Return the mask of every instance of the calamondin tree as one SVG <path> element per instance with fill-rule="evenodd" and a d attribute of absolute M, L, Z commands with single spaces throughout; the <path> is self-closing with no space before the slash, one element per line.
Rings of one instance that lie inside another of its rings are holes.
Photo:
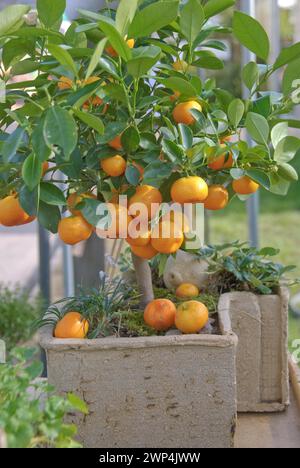
<path fill-rule="evenodd" d="M 98 224 L 98 234 L 126 238 L 131 248 L 144 305 L 153 298 L 148 260 L 159 254 L 163 265 L 168 256 L 185 247 L 185 236 L 189 229 L 184 216 L 166 215 L 157 207 L 163 202 L 202 204 L 209 210 L 223 209 L 234 196 L 244 200 L 260 188 L 282 195 L 287 193 L 290 183 L 299 179 L 291 163 L 300 146 L 300 139 L 290 135 L 290 127 L 299 127 L 299 122 L 288 117 L 295 103 L 295 82 L 298 72 L 293 64 L 300 56 L 300 43 L 282 50 L 275 63 L 269 64 L 269 40 L 262 26 L 253 18 L 232 8 L 232 27 L 218 26 L 219 14 L 235 5 L 235 0 L 121 0 L 115 10 L 108 5 L 97 13 L 79 10 L 78 17 L 63 35 L 60 28 L 66 0 L 37 0 L 37 14 L 30 13 L 27 5 L 12 5 L 0 13 L 0 42 L 2 53 L 0 76 L 5 94 L 0 105 L 1 132 L 0 221 L 5 227 L 27 223 L 36 218 L 47 229 L 58 234 L 65 243 L 72 244 L 88 239 Z M 231 35 L 258 57 L 258 64 L 252 61 L 242 69 L 242 81 L 249 91 L 249 98 L 245 100 L 233 95 L 213 78 L 205 79 L 203 70 L 219 70 L 225 67 L 217 52 L 226 50 L 225 38 Z M 282 93 L 266 91 L 269 77 L 280 69 L 284 74 Z M 134 224 L 138 216 L 143 225 L 135 236 L 123 229 L 125 224 Z M 103 223 L 102 203 L 108 203 L 109 222 Z M 123 206 L 120 196 L 128 197 L 128 206 Z M 145 207 L 140 214 L 136 208 L 136 202 Z"/>

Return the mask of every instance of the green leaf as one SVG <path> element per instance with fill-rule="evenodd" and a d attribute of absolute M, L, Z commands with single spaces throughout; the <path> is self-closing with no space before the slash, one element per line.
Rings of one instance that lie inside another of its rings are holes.
<path fill-rule="evenodd" d="M 199 0 L 189 0 L 184 6 L 181 11 L 180 18 L 180 25 L 181 31 L 191 45 L 198 35 L 205 20 L 205 16 L 203 8 Z"/>
<path fill-rule="evenodd" d="M 95 49 L 90 61 L 86 74 L 86 79 L 88 79 L 92 74 L 98 65 L 99 64 L 99 60 L 101 57 L 103 53 L 107 40 L 105 38 L 99 42 Z"/>
<path fill-rule="evenodd" d="M 35 128 L 32 133 L 31 140 L 31 144 L 34 152 L 37 156 L 39 160 L 41 163 L 45 161 L 50 157 L 51 151 L 49 147 L 47 145 L 45 141 L 43 130 L 44 130 L 44 120 L 43 120 L 39 122 L 39 123 Z"/>
<path fill-rule="evenodd" d="M 55 25 L 58 21 L 62 19 L 63 14 L 66 8 L 66 0 L 37 0 L 37 7 L 39 18 L 44 25 L 49 28 Z"/>
<path fill-rule="evenodd" d="M 129 37 L 146 37 L 168 25 L 174 21 L 177 18 L 179 1 L 177 0 L 175 1 L 159 1 L 149 5 L 144 8 L 137 13 L 134 18 L 129 29 Z"/>
<path fill-rule="evenodd" d="M 256 84 L 258 83 L 259 77 L 259 72 L 258 65 L 254 62 L 248 62 L 250 63 L 246 64 L 242 71 L 242 77 L 243 81 L 247 88 L 251 91 Z"/>
<path fill-rule="evenodd" d="M 123 38 L 127 34 L 130 24 L 131 24 L 136 12 L 139 1 L 140 0 L 121 0 L 117 9 L 116 16 L 116 27 L 119 32 Z"/>
<path fill-rule="evenodd" d="M 264 143 L 267 147 L 268 143 L 269 134 L 270 130 L 268 122 L 264 117 L 258 114 L 251 112 L 249 112 L 246 119 L 246 127 L 249 133 L 254 140 L 258 143 Z"/>
<path fill-rule="evenodd" d="M 53 44 L 49 44 L 47 47 L 49 51 L 58 62 L 64 67 L 70 71 L 73 75 L 77 76 L 78 74 L 77 68 L 75 63 L 69 52 L 61 47 L 57 45 Z"/>
<path fill-rule="evenodd" d="M 44 129 L 44 137 L 46 142 L 49 147 L 56 145 L 62 148 L 67 158 L 71 155 L 77 144 L 78 137 L 76 124 L 73 118 L 68 111 L 58 106 L 53 106 L 47 111 L 45 120 Z"/>
<path fill-rule="evenodd" d="M 180 124 L 178 125 L 180 138 L 182 146 L 186 149 L 192 148 L 193 144 L 193 133 L 191 129 L 186 125 L 182 124 Z"/>
<path fill-rule="evenodd" d="M 236 1 L 237 0 L 208 0 L 204 7 L 204 11 L 206 19 L 216 15 L 229 8 L 235 5 Z"/>
<path fill-rule="evenodd" d="M 58 225 L 61 218 L 60 210 L 57 206 L 49 205 L 42 201 L 41 200 L 39 204 L 38 219 L 39 223 L 47 230 L 55 234 L 58 230 Z"/>
<path fill-rule="evenodd" d="M 75 394 L 71 393 L 69 393 L 68 396 L 68 400 L 73 407 L 75 409 L 86 415 L 89 414 L 89 410 L 87 404 L 77 396 Z"/>
<path fill-rule="evenodd" d="M 300 58 L 300 42 L 296 43 L 291 46 L 283 49 L 280 53 L 277 59 L 274 64 L 273 69 L 276 70 L 282 67 L 295 60 Z"/>
<path fill-rule="evenodd" d="M 130 185 L 136 186 L 138 185 L 141 177 L 141 175 L 139 171 L 136 166 L 131 165 L 127 165 L 125 176 Z"/>
<path fill-rule="evenodd" d="M 95 130 L 100 134 L 104 134 L 104 126 L 102 120 L 98 117 L 92 114 L 76 109 L 72 110 L 76 116 L 83 122 L 90 127 Z"/>
<path fill-rule="evenodd" d="M 13 63 L 20 60 L 27 54 L 34 54 L 34 44 L 31 40 L 23 39 L 12 39 L 4 44 L 2 53 L 2 57 L 3 63 L 6 69 Z"/>
<path fill-rule="evenodd" d="M 143 183 L 146 184 L 152 185 L 159 188 L 162 182 L 163 181 L 171 176 L 174 167 L 174 163 L 163 163 L 160 161 L 155 161 L 147 166 L 144 173 Z"/>
<path fill-rule="evenodd" d="M 263 60 L 267 61 L 269 55 L 270 49 L 270 44 L 268 36 L 266 32 L 259 22 L 250 16 L 246 14 L 239 11 L 235 11 L 233 21 L 233 30 L 234 34 L 241 44 L 248 49 L 254 53 Z"/>
<path fill-rule="evenodd" d="M 295 60 L 289 64 L 286 68 L 284 72 L 282 84 L 283 92 L 286 95 L 290 94 L 295 88 L 295 86 L 296 80 L 300 80 L 300 59 L 296 60 Z"/>
<path fill-rule="evenodd" d="M 21 145 L 23 141 L 25 135 L 25 131 L 22 127 L 17 127 L 9 136 L 5 141 L 2 147 L 2 152 L 3 160 L 5 163 L 9 163 L 15 155 L 18 149 Z"/>
<path fill-rule="evenodd" d="M 197 57 L 198 57 L 196 61 L 194 61 L 192 65 L 196 66 L 200 68 L 215 70 L 220 70 L 224 68 L 224 62 L 216 56 L 213 52 L 209 51 L 199 51 L 201 52 L 197 52 Z"/>
<path fill-rule="evenodd" d="M 181 162 L 184 158 L 184 150 L 173 141 L 168 139 L 164 139 L 162 142 L 162 150 L 163 152 L 168 158 L 172 163 L 176 163 Z"/>
<path fill-rule="evenodd" d="M 65 197 L 63 193 L 57 186 L 52 183 L 43 181 L 40 185 L 40 199 L 44 202 L 49 205 L 62 206 L 66 205 L 66 201 Z"/>
<path fill-rule="evenodd" d="M 267 118 L 268 118 L 271 112 L 272 108 L 271 99 L 269 95 L 268 95 L 261 97 L 253 101 L 253 109 L 252 107 L 253 112 L 262 115 Z"/>
<path fill-rule="evenodd" d="M 23 185 L 23 186 L 19 192 L 19 199 L 21 207 L 31 216 L 36 216 L 37 214 L 38 207 L 39 203 L 39 188 L 38 186 L 34 189 L 32 191 L 25 185 Z"/>
<path fill-rule="evenodd" d="M 300 180 L 297 172 L 294 167 L 286 163 L 282 163 L 278 168 L 278 172 L 279 176 L 280 176 L 286 180 L 292 182 Z"/>
<path fill-rule="evenodd" d="M 286 196 L 290 187 L 290 182 L 276 174 L 271 174 L 270 177 L 271 183 L 271 187 L 270 189 L 271 193 L 278 194 L 276 195 Z"/>
<path fill-rule="evenodd" d="M 178 91 L 181 95 L 183 95 L 187 97 L 193 97 L 197 96 L 197 92 L 194 86 L 187 80 L 183 78 L 177 77 L 172 77 L 164 79 L 159 79 L 159 80 L 166 88 L 170 88 L 174 91 Z"/>
<path fill-rule="evenodd" d="M 131 153 L 136 151 L 138 149 L 140 141 L 140 136 L 138 130 L 134 127 L 128 127 L 122 134 L 121 138 L 121 142 L 123 147 L 127 153 Z"/>
<path fill-rule="evenodd" d="M 128 71 L 133 77 L 138 78 L 147 73 L 155 64 L 159 60 L 161 53 L 161 48 L 154 46 L 148 46 L 144 47 L 135 48 L 132 52 L 132 59 L 127 62 L 127 67 Z"/>
<path fill-rule="evenodd" d="M 276 147 L 274 155 L 274 160 L 281 164 L 290 162 L 295 156 L 300 147 L 300 139 L 293 136 L 288 136 L 280 140 Z"/>
<path fill-rule="evenodd" d="M 109 22 L 105 21 L 100 21 L 99 24 L 100 29 L 104 32 L 111 45 L 119 55 L 122 58 L 127 62 L 131 57 L 131 50 L 124 39 L 121 35 L 117 30 L 114 25 Z"/>
<path fill-rule="evenodd" d="M 109 74 L 118 79 L 120 78 L 118 74 L 118 72 L 113 62 L 106 58 L 100 58 L 99 62 L 99 66 L 104 70 L 108 72 Z"/>
<path fill-rule="evenodd" d="M 271 132 L 271 140 L 274 148 L 276 148 L 281 140 L 286 137 L 288 136 L 289 129 L 288 124 L 287 122 L 283 122 L 274 126 Z"/>
<path fill-rule="evenodd" d="M 42 175 L 42 165 L 39 160 L 37 156 L 33 153 L 30 154 L 25 160 L 22 167 L 22 176 L 25 183 L 29 190 L 33 190 L 40 182 Z"/>
<path fill-rule="evenodd" d="M 29 59 L 25 59 L 13 65 L 11 72 L 13 76 L 18 75 L 25 75 L 29 73 L 31 73 L 35 71 L 39 68 L 39 66 L 38 62 Z"/>
<path fill-rule="evenodd" d="M 40 376 L 41 376 L 42 373 L 44 368 L 44 364 L 42 362 L 36 361 L 26 367 L 26 372 L 29 376 L 31 380 L 33 380 Z"/>
<path fill-rule="evenodd" d="M 245 111 L 245 107 L 243 101 L 239 99 L 235 99 L 235 100 L 231 102 L 228 108 L 228 116 L 230 121 L 235 128 L 237 128 L 243 117 Z"/>
<path fill-rule="evenodd" d="M 250 169 L 245 172 L 245 174 L 248 176 L 253 180 L 258 183 L 266 189 L 269 190 L 271 185 L 270 180 L 267 174 L 260 170 L 254 169 Z"/>
<path fill-rule="evenodd" d="M 10 5 L 3 9 L 0 13 L 0 36 L 3 36 L 13 32 L 20 28 L 24 22 L 24 15 L 29 12 L 31 6 L 25 5 Z"/>

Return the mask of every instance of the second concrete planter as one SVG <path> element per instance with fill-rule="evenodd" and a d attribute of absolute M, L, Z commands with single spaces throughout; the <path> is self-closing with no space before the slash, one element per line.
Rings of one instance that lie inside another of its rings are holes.
<path fill-rule="evenodd" d="M 47 353 L 49 383 L 54 385 L 60 393 L 74 392 L 88 403 L 91 414 L 82 418 L 73 416 L 72 421 L 79 426 L 79 438 L 85 448 L 110 448 L 117 447 L 136 448 L 141 447 L 164 448 L 228 448 L 233 446 L 236 415 L 236 392 L 235 361 L 237 338 L 232 332 L 228 313 L 224 311 L 219 312 L 220 335 L 190 335 L 136 338 L 109 338 L 94 340 L 61 340 L 53 338 L 51 329 L 44 329 L 41 334 L 41 344 Z"/>
<path fill-rule="evenodd" d="M 219 304 L 219 309 L 229 314 L 233 331 L 238 335 L 237 360 L 237 386 L 238 412 L 269 412 L 284 411 L 289 402 L 288 355 L 288 311 L 289 293 L 287 289 L 281 287 L 277 295 L 257 295 L 246 292 L 235 292 L 222 295 Z"/>

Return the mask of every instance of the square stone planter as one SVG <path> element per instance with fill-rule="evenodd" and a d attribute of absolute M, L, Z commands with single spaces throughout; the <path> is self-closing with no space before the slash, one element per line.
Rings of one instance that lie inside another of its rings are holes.
<path fill-rule="evenodd" d="M 288 311 L 289 293 L 287 289 L 280 288 L 277 295 L 257 295 L 246 292 L 235 292 L 222 295 L 219 302 L 219 309 L 229 314 L 233 331 L 238 336 L 237 359 L 237 395 L 239 412 L 273 412 L 285 410 L 289 402 L 288 355 Z"/>
<path fill-rule="evenodd" d="M 230 320 L 227 312 L 221 311 L 219 315 L 221 335 L 189 335 L 154 337 L 124 338 L 109 338 L 93 340 L 64 340 L 52 338 L 52 329 L 42 329 L 40 342 L 47 354 L 49 383 L 54 385 L 59 393 L 74 392 L 89 404 L 90 414 L 84 417 L 72 416 L 72 421 L 79 426 L 79 438 L 85 448 L 111 448 L 115 447 L 130 448 L 148 447 L 157 448 L 228 448 L 233 446 L 236 416 L 236 390 L 235 361 L 237 338 L 231 331 Z"/>

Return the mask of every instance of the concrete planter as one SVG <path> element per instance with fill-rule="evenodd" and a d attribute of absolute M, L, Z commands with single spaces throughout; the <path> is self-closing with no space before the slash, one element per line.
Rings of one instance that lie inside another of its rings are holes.
<path fill-rule="evenodd" d="M 237 339 L 231 330 L 230 320 L 227 311 L 221 311 L 219 315 L 221 335 L 189 335 L 139 338 L 109 338 L 94 340 L 61 340 L 53 338 L 51 329 L 44 329 L 41 334 L 41 345 L 47 353 L 49 383 L 54 384 L 59 393 L 75 392 L 89 404 L 90 414 L 86 417 L 72 417 L 72 421 L 79 425 L 79 437 L 85 448 L 111 448 L 115 447 L 136 448 L 141 447 L 164 448 L 204 448 L 209 447 L 232 448 L 235 429 L 236 411 L 236 396 L 235 359 Z"/>
<path fill-rule="evenodd" d="M 288 306 L 289 294 L 287 289 L 281 288 L 277 295 L 271 295 L 263 296 L 245 292 L 235 292 L 222 295 L 219 304 L 219 309 L 229 314 L 233 331 L 238 335 L 237 360 L 237 386 L 238 412 L 270 412 L 283 411 L 289 403 L 288 358 Z"/>

